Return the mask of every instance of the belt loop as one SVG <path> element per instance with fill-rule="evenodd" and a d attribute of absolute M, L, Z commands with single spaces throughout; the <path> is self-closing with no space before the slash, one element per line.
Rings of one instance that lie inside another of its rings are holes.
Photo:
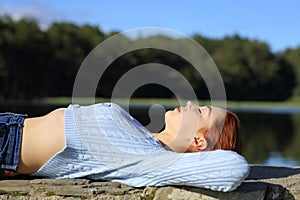
<path fill-rule="evenodd" d="M 28 115 L 26 114 L 22 114 L 10 113 L 8 113 L 12 116 L 9 122 L 8 122 L 5 124 L 9 127 L 15 125 L 19 127 L 24 127 L 23 122 L 24 120 L 23 119 L 28 117 Z"/>

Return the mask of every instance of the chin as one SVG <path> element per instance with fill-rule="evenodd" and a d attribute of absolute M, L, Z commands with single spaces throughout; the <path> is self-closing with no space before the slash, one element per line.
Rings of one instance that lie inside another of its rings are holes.
<path fill-rule="evenodd" d="M 171 114 L 172 111 L 167 111 L 165 114 L 165 121 L 169 121 L 168 120 L 171 116 L 172 112 Z"/>

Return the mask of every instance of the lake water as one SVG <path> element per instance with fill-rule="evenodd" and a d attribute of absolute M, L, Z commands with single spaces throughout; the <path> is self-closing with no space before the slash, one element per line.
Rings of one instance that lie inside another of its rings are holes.
<path fill-rule="evenodd" d="M 243 154 L 249 163 L 256 164 L 283 166 L 300 166 L 300 109 L 296 108 L 256 108 L 246 109 L 248 108 L 238 109 L 232 108 L 233 111 L 236 112 L 241 122 L 243 138 Z M 45 114 L 50 111 L 61 106 L 55 105 L 33 105 L 29 106 L 25 105 L 20 106 L 10 105 L 6 105 L 0 107 L 0 112 L 8 111 L 22 113 L 28 113 L 31 117 Z M 150 119 L 149 114 L 149 107 L 143 106 L 139 106 L 130 108 L 130 113 L 144 125 L 148 124 Z M 169 110 L 173 108 L 165 108 Z"/>
<path fill-rule="evenodd" d="M 270 110 L 266 110 L 259 112 L 238 112 L 238 115 L 241 121 L 243 137 L 243 152 L 249 163 L 254 163 L 267 165 L 288 166 L 300 166 L 300 152 L 299 148 L 300 144 L 300 113 L 296 112 L 282 112 Z"/>

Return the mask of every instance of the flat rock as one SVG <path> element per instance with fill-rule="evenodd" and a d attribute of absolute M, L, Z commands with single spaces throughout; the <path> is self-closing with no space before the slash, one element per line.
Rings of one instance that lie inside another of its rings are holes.
<path fill-rule="evenodd" d="M 129 199 L 138 200 L 148 199 L 163 200 L 203 199 L 208 200 L 218 199 L 239 200 L 251 200 L 255 199 L 259 200 L 278 199 L 300 199 L 300 167 L 280 167 L 268 166 L 252 165 L 250 173 L 246 180 L 235 191 L 229 192 L 218 192 L 201 188 L 181 186 L 152 187 L 136 188 L 119 183 L 113 182 L 94 181 L 85 179 L 34 179 L 31 177 L 22 176 L 11 179 L 0 180 L 0 200 L 9 199 L 25 200 L 26 199 L 45 200 L 70 199 L 68 200 L 94 199 L 98 200 L 102 199 L 123 200 Z"/>

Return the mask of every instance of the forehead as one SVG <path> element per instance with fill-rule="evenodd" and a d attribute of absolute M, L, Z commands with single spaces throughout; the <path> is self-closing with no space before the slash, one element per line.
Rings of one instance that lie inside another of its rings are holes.
<path fill-rule="evenodd" d="M 209 106 L 211 111 L 210 112 L 210 117 L 214 118 L 218 118 L 225 119 L 226 114 L 226 110 L 225 109 L 213 106 Z"/>

